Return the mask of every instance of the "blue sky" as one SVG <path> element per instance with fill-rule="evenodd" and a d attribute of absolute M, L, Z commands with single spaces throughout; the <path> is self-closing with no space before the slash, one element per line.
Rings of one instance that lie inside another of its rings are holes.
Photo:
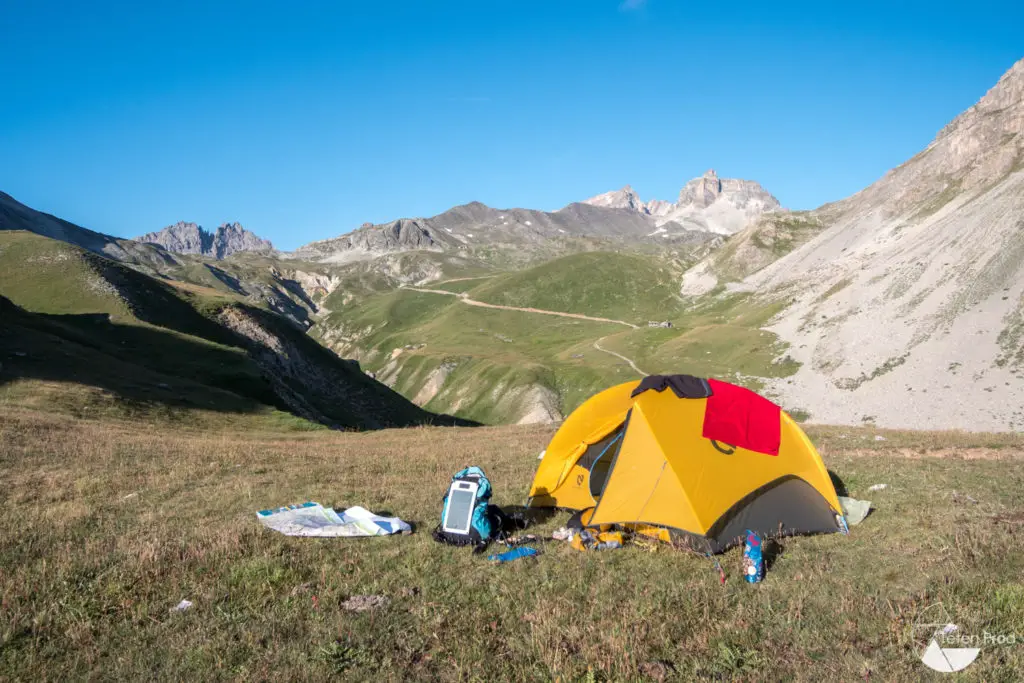
<path fill-rule="evenodd" d="M 756 179 L 790 208 L 809 208 L 850 195 L 923 148 L 941 127 L 976 100 L 1024 53 L 1024 3 L 860 2 L 710 2 L 635 0 L 269 2 L 65 2 L 4 0 L 0 31 L 0 189 L 30 206 L 117 236 L 134 236 L 183 219 L 211 227 L 234 219 L 285 249 L 346 232 L 365 222 L 434 214 L 466 201 L 549 210 L 630 183 L 645 198 L 673 199 L 684 182 L 713 166 L 722 176 Z"/>

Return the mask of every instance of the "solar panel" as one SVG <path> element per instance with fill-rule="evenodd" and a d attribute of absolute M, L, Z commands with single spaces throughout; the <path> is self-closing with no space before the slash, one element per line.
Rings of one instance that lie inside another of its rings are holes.
<path fill-rule="evenodd" d="M 448 496 L 448 502 L 445 517 L 442 526 L 445 531 L 465 534 L 469 533 L 471 521 L 478 485 L 472 482 L 459 481 L 452 484 Z"/>

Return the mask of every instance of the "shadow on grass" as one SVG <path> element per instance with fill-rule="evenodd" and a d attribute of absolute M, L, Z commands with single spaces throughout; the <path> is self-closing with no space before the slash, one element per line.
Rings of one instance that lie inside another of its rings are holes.
<path fill-rule="evenodd" d="M 329 427 L 365 429 L 421 425 L 476 426 L 475 422 L 426 412 L 375 381 L 283 321 L 273 321 L 277 332 L 287 329 L 294 353 L 302 356 L 298 365 L 310 373 L 322 375 L 330 392 L 317 391 L 292 377 L 282 377 L 278 369 L 259 358 L 254 349 L 244 347 L 244 339 L 190 308 L 192 319 L 172 329 L 143 324 L 123 324 L 112 321 L 107 313 L 57 315 L 28 313 L 0 296 L 0 386 L 24 379 L 92 386 L 110 394 L 131 414 L 166 409 L 196 409 L 226 413 L 256 414 L 271 407 Z M 295 411 L 296 395 L 313 410 Z M 271 313 L 259 312 L 262 323 Z M 194 335 L 208 332 L 212 340 Z"/>
<path fill-rule="evenodd" d="M 2 310 L 6 325 L 0 334 L 0 386 L 23 378 L 88 385 L 112 393 L 120 400 L 139 408 L 159 404 L 175 408 L 197 408 L 222 412 L 252 413 L 268 405 L 284 408 L 270 386 L 239 352 L 213 344 L 207 344 L 154 327 L 113 324 L 107 314 L 55 315 L 27 314 Z"/>
<path fill-rule="evenodd" d="M 551 519 L 558 512 L 553 508 L 532 508 L 520 505 L 502 506 L 501 511 L 505 518 L 502 529 L 509 532 L 523 530 L 535 525 L 540 525 Z"/>
<path fill-rule="evenodd" d="M 827 470 L 837 496 L 841 496 L 845 497 L 848 496 L 848 491 L 845 484 L 838 474 L 831 470 Z"/>
<path fill-rule="evenodd" d="M 776 539 L 768 539 L 763 543 L 762 554 L 765 565 L 765 570 L 770 571 L 778 558 L 781 556 L 786 548 Z"/>

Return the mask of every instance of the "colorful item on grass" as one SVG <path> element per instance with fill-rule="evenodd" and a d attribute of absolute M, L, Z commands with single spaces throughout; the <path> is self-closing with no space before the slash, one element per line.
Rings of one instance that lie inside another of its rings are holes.
<path fill-rule="evenodd" d="M 755 532 L 748 530 L 746 534 L 743 557 L 744 577 L 748 583 L 757 583 L 763 580 L 764 574 L 764 562 L 761 539 Z"/>
<path fill-rule="evenodd" d="M 535 557 L 540 554 L 537 549 L 527 546 L 520 546 L 504 552 L 488 556 L 488 560 L 494 561 L 498 563 L 504 563 L 514 561 L 526 557 Z"/>

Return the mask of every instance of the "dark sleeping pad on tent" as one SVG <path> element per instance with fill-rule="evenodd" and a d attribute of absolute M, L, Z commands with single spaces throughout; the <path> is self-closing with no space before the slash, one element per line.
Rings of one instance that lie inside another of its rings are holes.
<path fill-rule="evenodd" d="M 707 380 L 690 375 L 680 374 L 678 375 L 652 375 L 645 377 L 631 393 L 631 397 L 635 397 L 644 392 L 650 390 L 661 392 L 670 387 L 677 398 L 705 398 L 712 395 L 712 390 Z"/>

